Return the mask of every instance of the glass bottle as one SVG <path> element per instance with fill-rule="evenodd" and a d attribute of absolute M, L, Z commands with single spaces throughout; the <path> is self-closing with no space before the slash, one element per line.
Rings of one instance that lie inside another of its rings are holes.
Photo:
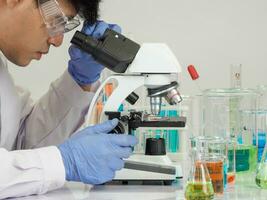
<path fill-rule="evenodd" d="M 267 155 L 266 156 L 267 152 L 267 145 L 265 145 L 264 151 L 262 155 L 261 161 L 258 167 L 256 174 L 256 183 L 260 188 L 267 189 L 267 163 L 266 159 Z"/>
<path fill-rule="evenodd" d="M 193 149 L 192 152 L 192 162 L 191 169 L 187 182 L 185 190 L 185 199 L 188 200 L 210 200 L 214 198 L 214 192 L 212 184 L 208 170 L 206 164 L 201 155 L 195 150 L 197 149 Z"/>

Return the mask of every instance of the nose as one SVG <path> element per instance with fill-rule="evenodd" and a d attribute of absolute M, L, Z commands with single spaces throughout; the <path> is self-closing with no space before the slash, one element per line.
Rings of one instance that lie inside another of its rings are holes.
<path fill-rule="evenodd" d="M 63 40 L 63 36 L 64 38 L 63 34 L 59 34 L 61 35 L 58 35 L 51 37 L 48 38 L 48 43 L 54 45 L 52 46 L 58 47 L 62 44 Z"/>

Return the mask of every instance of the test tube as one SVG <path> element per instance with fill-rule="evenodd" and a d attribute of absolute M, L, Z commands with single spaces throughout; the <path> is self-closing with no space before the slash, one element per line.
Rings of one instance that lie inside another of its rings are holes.
<path fill-rule="evenodd" d="M 236 142 L 233 140 L 228 140 L 226 144 L 227 146 L 226 154 L 227 154 L 227 186 L 233 186 L 235 184 L 236 174 L 236 154 L 235 156 L 236 150 Z"/>
<path fill-rule="evenodd" d="M 179 147 L 178 148 L 179 140 L 179 134 L 178 130 L 168 130 L 169 142 L 169 151 L 173 153 L 176 153 Z M 168 117 L 177 117 L 177 110 L 168 110 Z"/>

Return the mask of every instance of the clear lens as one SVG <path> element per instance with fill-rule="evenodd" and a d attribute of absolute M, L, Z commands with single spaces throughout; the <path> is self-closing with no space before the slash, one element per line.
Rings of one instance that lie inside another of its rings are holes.
<path fill-rule="evenodd" d="M 78 17 L 74 17 L 73 19 L 67 21 L 66 25 L 65 23 L 64 31 L 65 33 L 70 31 L 74 29 L 80 25 L 80 21 Z"/>
<path fill-rule="evenodd" d="M 40 11 L 44 21 L 48 30 L 48 32 L 51 37 L 54 36 L 59 35 L 72 30 L 81 24 L 79 20 L 78 17 L 75 17 L 70 20 L 67 18 L 60 8 L 59 3 L 55 0 L 38 0 L 39 6 Z"/>

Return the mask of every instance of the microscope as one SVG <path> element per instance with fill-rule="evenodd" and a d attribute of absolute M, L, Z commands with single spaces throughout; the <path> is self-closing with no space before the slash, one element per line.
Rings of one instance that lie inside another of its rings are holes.
<path fill-rule="evenodd" d="M 186 121 L 186 117 L 178 117 L 174 118 L 170 117 L 150 117 L 153 116 L 158 116 L 161 110 L 162 99 L 164 98 L 171 105 L 175 105 L 182 101 L 182 99 L 178 91 L 178 75 L 181 71 L 181 66 L 174 55 L 166 44 L 156 43 L 144 43 L 141 46 L 123 35 L 108 28 L 100 39 L 95 39 L 81 32 L 77 31 L 71 41 L 77 47 L 90 54 L 100 63 L 111 70 L 115 73 L 104 81 L 98 89 L 90 105 L 86 122 L 89 122 L 95 105 L 105 85 L 111 81 L 116 81 L 116 87 L 105 103 L 102 112 L 100 122 L 109 119 L 119 118 L 119 125 L 111 132 L 116 134 L 126 133 L 130 134 L 139 127 L 171 127 L 176 128 L 185 127 Z M 165 184 L 170 184 L 174 181 L 182 177 L 182 172 L 181 165 L 172 163 L 166 153 L 165 142 L 163 138 L 148 138 L 146 142 L 146 150 L 145 154 L 134 153 L 129 159 L 125 160 L 125 167 L 116 173 L 114 181 L 122 181 L 122 183 L 128 183 L 128 181 L 161 181 Z M 131 111 L 124 113 L 118 111 L 119 107 L 125 100 L 133 105 L 138 101 L 139 96 L 134 92 L 142 86 L 146 87 L 147 95 L 150 99 L 150 114 L 143 111 Z"/>

